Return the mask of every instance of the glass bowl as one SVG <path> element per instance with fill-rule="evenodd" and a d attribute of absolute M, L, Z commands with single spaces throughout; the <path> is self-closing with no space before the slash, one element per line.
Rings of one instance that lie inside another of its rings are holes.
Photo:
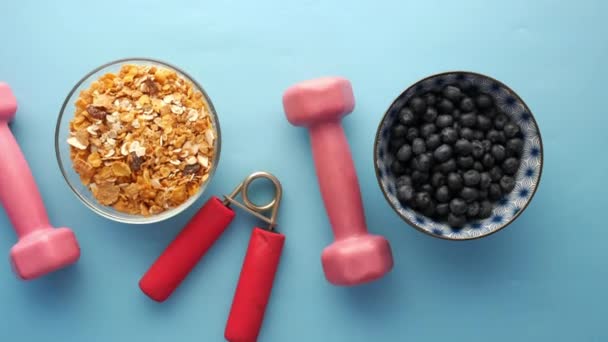
<path fill-rule="evenodd" d="M 84 76 L 70 91 L 61 108 L 57 121 L 55 133 L 55 147 L 58 164 L 65 181 L 76 196 L 89 208 L 96 213 L 106 218 L 119 222 L 133 224 L 145 224 L 159 222 L 172 217 L 182 212 L 195 202 L 202 194 L 213 177 L 219 161 L 221 146 L 221 138 L 220 127 L 216 111 L 209 97 L 202 87 L 191 77 L 183 71 L 176 67 L 161 61 L 145 58 L 129 58 L 114 61 L 96 68 Z M 179 76 L 191 82 L 194 88 L 203 94 L 203 98 L 207 105 L 211 119 L 216 135 L 213 147 L 215 152 L 207 180 L 201 185 L 199 190 L 196 194 L 191 196 L 183 203 L 178 206 L 166 210 L 160 213 L 148 216 L 128 214 L 116 210 L 112 207 L 100 204 L 94 197 L 89 188 L 82 184 L 79 176 L 73 169 L 70 154 L 70 146 L 66 141 L 69 136 L 69 124 L 74 115 L 75 103 L 81 91 L 89 88 L 91 84 L 104 74 L 110 72 L 117 73 L 123 64 L 145 65 L 156 66 L 175 71 Z"/>

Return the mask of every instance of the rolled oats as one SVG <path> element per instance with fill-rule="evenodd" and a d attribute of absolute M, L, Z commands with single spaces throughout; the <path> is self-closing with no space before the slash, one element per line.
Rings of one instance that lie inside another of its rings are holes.
<path fill-rule="evenodd" d="M 81 150 L 86 150 L 88 146 L 88 144 L 86 144 L 86 145 L 80 142 L 80 140 L 75 137 L 69 137 L 67 141 L 70 146 L 71 144 L 71 146 Z"/>
<path fill-rule="evenodd" d="M 118 73 L 109 73 L 102 76 L 87 89 L 81 92 L 75 104 L 76 110 L 70 125 L 70 135 L 67 140 L 70 148 L 74 169 L 99 203 L 110 206 L 121 212 L 145 216 L 154 215 L 180 205 L 197 193 L 203 183 L 207 181 L 215 152 L 214 147 L 216 136 L 209 113 L 209 107 L 200 91 L 174 71 L 156 66 L 123 65 Z"/>

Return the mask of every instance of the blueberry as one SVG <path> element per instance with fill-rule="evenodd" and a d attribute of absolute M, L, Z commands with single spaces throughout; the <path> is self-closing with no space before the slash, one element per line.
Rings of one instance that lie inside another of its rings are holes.
<path fill-rule="evenodd" d="M 436 123 L 437 127 L 442 128 L 448 127 L 452 125 L 453 123 L 453 117 L 449 115 L 445 114 L 442 114 L 437 117 Z"/>
<path fill-rule="evenodd" d="M 487 189 L 491 183 L 492 181 L 492 179 L 489 173 L 487 172 L 482 172 L 480 175 L 479 189 Z"/>
<path fill-rule="evenodd" d="M 409 107 L 413 110 L 413 112 L 417 114 L 421 114 L 425 112 L 427 107 L 426 104 L 425 100 L 419 97 L 413 97 L 410 101 L 409 103 Z"/>
<path fill-rule="evenodd" d="M 422 154 L 420 155 L 414 159 L 414 163 L 413 165 L 416 170 L 423 172 L 428 172 L 432 166 L 432 159 L 430 155 L 431 154 Z"/>
<path fill-rule="evenodd" d="M 456 130 L 450 127 L 447 127 L 442 130 L 440 134 L 443 142 L 447 144 L 452 144 L 456 142 L 458 138 L 458 134 Z"/>
<path fill-rule="evenodd" d="M 488 198 L 488 190 L 486 189 L 482 189 L 478 191 L 478 199 L 480 200 L 484 200 Z"/>
<path fill-rule="evenodd" d="M 470 141 L 463 139 L 459 139 L 455 144 L 454 149 L 457 154 L 463 156 L 467 156 L 471 154 L 472 152 L 473 147 Z"/>
<path fill-rule="evenodd" d="M 414 185 L 420 185 L 424 183 L 428 180 L 429 176 L 428 173 L 419 171 L 418 170 L 414 170 L 411 174 L 411 178 Z"/>
<path fill-rule="evenodd" d="M 442 168 L 440 163 L 433 163 L 433 165 L 431 169 L 430 174 L 438 173 L 442 173 L 443 174 Z"/>
<path fill-rule="evenodd" d="M 477 91 L 477 89 L 470 80 L 466 79 L 463 79 L 458 81 L 458 85 L 462 91 L 470 95 L 475 94 Z"/>
<path fill-rule="evenodd" d="M 423 138 L 427 138 L 428 137 L 432 134 L 435 133 L 437 128 L 436 127 L 434 123 L 427 123 L 429 124 L 424 124 L 420 129 L 420 134 Z"/>
<path fill-rule="evenodd" d="M 457 167 L 456 162 L 454 159 L 451 159 L 441 164 L 441 171 L 445 174 L 456 171 Z"/>
<path fill-rule="evenodd" d="M 481 159 L 483 157 L 484 153 L 484 148 L 482 143 L 478 140 L 472 142 L 472 153 L 473 157 L 477 159 Z"/>
<path fill-rule="evenodd" d="M 450 190 L 456 192 L 460 191 L 463 187 L 463 180 L 461 175 L 457 173 L 449 173 L 448 176 L 447 180 L 447 184 Z"/>
<path fill-rule="evenodd" d="M 513 122 L 508 122 L 504 127 L 504 132 L 506 137 L 508 138 L 512 138 L 516 136 L 520 133 L 520 129 L 518 125 Z"/>
<path fill-rule="evenodd" d="M 478 216 L 480 219 L 484 219 L 489 217 L 492 215 L 493 207 L 493 206 L 488 200 L 481 202 L 480 208 Z"/>
<path fill-rule="evenodd" d="M 481 179 L 481 177 L 480 173 L 476 170 L 467 170 L 463 175 L 464 184 L 467 186 L 475 186 L 479 184 Z"/>
<path fill-rule="evenodd" d="M 460 228 L 464 226 L 466 222 L 466 217 L 463 215 L 456 215 L 452 213 L 451 212 L 448 216 L 448 224 L 453 228 L 459 229 Z"/>
<path fill-rule="evenodd" d="M 454 106 L 452 102 L 450 100 L 443 98 L 439 103 L 437 107 L 440 113 L 444 114 L 448 114 L 450 113 L 454 110 Z"/>
<path fill-rule="evenodd" d="M 500 143 L 505 143 L 506 139 L 503 132 L 500 132 L 496 130 L 489 130 L 486 136 L 488 140 L 495 144 Z"/>
<path fill-rule="evenodd" d="M 450 209 L 449 208 L 449 204 L 447 203 L 440 203 L 439 205 L 438 203 L 435 209 L 435 213 L 440 217 L 446 217 L 449 213 Z"/>
<path fill-rule="evenodd" d="M 498 113 L 497 109 L 494 107 L 490 107 L 483 110 L 483 114 L 489 118 L 494 118 Z"/>
<path fill-rule="evenodd" d="M 504 146 L 502 145 L 493 145 L 491 151 L 492 155 L 496 161 L 501 161 L 505 159 L 506 157 L 506 150 Z"/>
<path fill-rule="evenodd" d="M 436 172 L 443 173 L 441 165 L 443 164 L 439 163 L 433 163 L 433 165 L 431 169 L 431 170 L 434 174 Z"/>
<path fill-rule="evenodd" d="M 409 161 L 412 156 L 412 147 L 407 144 L 403 144 L 399 149 L 396 154 L 396 158 L 400 161 L 405 162 Z"/>
<path fill-rule="evenodd" d="M 482 163 L 478 161 L 475 161 L 473 167 L 473 169 L 478 171 L 479 172 L 483 172 L 485 169 Z"/>
<path fill-rule="evenodd" d="M 485 94 L 479 94 L 481 95 L 477 96 L 476 101 L 477 106 L 481 109 L 486 109 L 492 107 L 493 103 L 493 101 L 491 97 L 489 95 Z"/>
<path fill-rule="evenodd" d="M 460 136 L 462 139 L 473 140 L 474 138 L 474 132 L 471 128 L 465 127 L 460 130 Z"/>
<path fill-rule="evenodd" d="M 420 209 L 426 209 L 431 203 L 431 198 L 429 194 L 425 192 L 418 192 L 415 196 L 414 202 L 416 207 Z"/>
<path fill-rule="evenodd" d="M 484 139 L 485 135 L 484 131 L 476 130 L 474 132 L 473 138 L 476 140 L 480 140 Z"/>
<path fill-rule="evenodd" d="M 479 202 L 475 201 L 470 203 L 469 202 L 466 214 L 468 217 L 473 218 L 477 217 L 477 214 L 478 216 L 480 210 L 480 206 Z"/>
<path fill-rule="evenodd" d="M 398 177 L 395 182 L 396 187 L 399 188 L 405 185 L 412 185 L 412 181 L 411 177 L 407 175 L 403 175 L 403 176 Z"/>
<path fill-rule="evenodd" d="M 453 214 L 457 215 L 461 215 L 465 213 L 466 213 L 467 207 L 466 203 L 463 199 L 459 198 L 455 198 L 450 201 L 450 210 Z"/>
<path fill-rule="evenodd" d="M 428 184 L 425 184 L 420 187 L 420 191 L 429 193 L 429 194 L 434 192 L 434 189 L 432 185 Z"/>
<path fill-rule="evenodd" d="M 446 182 L 446 176 L 439 172 L 435 172 L 431 177 L 431 183 L 433 187 L 437 187 L 437 188 L 444 185 Z"/>
<path fill-rule="evenodd" d="M 466 97 L 462 99 L 460 103 L 460 109 L 465 112 L 470 112 L 474 110 L 475 109 L 475 105 L 472 99 L 468 97 Z"/>
<path fill-rule="evenodd" d="M 503 173 L 500 167 L 496 166 L 489 171 L 489 172 L 491 179 L 491 180 L 495 182 L 501 179 L 503 175 Z"/>
<path fill-rule="evenodd" d="M 405 137 L 405 136 L 407 132 L 407 127 L 401 124 L 396 124 L 398 125 L 393 126 L 391 130 L 391 137 L 396 138 L 400 138 Z"/>
<path fill-rule="evenodd" d="M 454 124 L 453 122 L 452 128 L 456 130 L 458 133 L 462 127 L 461 126 L 460 122 L 456 120 L 455 120 Z"/>
<path fill-rule="evenodd" d="M 506 144 L 507 154 L 511 156 L 519 156 L 523 153 L 523 149 L 524 143 L 522 139 L 518 138 L 514 138 L 509 140 L 508 140 Z"/>
<path fill-rule="evenodd" d="M 435 159 L 439 162 L 445 162 L 451 158 L 452 154 L 452 149 L 449 145 L 445 144 L 441 145 L 435 150 L 433 154 Z"/>
<path fill-rule="evenodd" d="M 503 176 L 500 181 L 500 186 L 504 192 L 506 194 L 510 193 L 515 187 L 515 180 L 513 177 L 507 176 Z"/>
<path fill-rule="evenodd" d="M 477 121 L 477 115 L 473 112 L 463 114 L 460 118 L 460 122 L 463 127 L 473 127 L 476 125 Z"/>
<path fill-rule="evenodd" d="M 436 204 L 431 200 L 430 204 L 424 209 L 422 209 L 422 213 L 426 216 L 428 217 L 432 217 L 435 216 L 435 210 Z"/>
<path fill-rule="evenodd" d="M 495 164 L 495 160 L 493 156 L 489 153 L 486 153 L 483 158 L 482 161 L 483 166 L 488 169 L 494 166 Z"/>
<path fill-rule="evenodd" d="M 439 202 L 444 203 L 449 202 L 451 198 L 449 188 L 445 185 L 438 188 L 435 193 L 435 199 Z"/>
<path fill-rule="evenodd" d="M 477 127 L 482 130 L 485 131 L 486 131 L 492 128 L 492 125 L 493 123 L 491 119 L 485 115 L 478 115 L 477 118 Z"/>
<path fill-rule="evenodd" d="M 461 115 L 461 111 L 457 108 L 453 110 L 451 116 L 455 119 L 459 119 Z"/>
<path fill-rule="evenodd" d="M 412 170 L 416 171 L 420 171 L 418 167 L 418 163 L 417 156 L 413 155 L 410 160 L 407 164 L 411 169 Z M 426 173 L 425 171 L 421 171 L 421 172 L 425 172 Z"/>
<path fill-rule="evenodd" d="M 500 185 L 496 183 L 492 183 L 488 189 L 488 195 L 491 200 L 495 201 L 501 198 L 502 196 L 502 190 Z"/>
<path fill-rule="evenodd" d="M 396 152 L 397 151 L 405 144 L 406 144 L 406 140 L 402 138 L 391 138 L 391 140 L 389 142 L 391 150 L 392 151 Z"/>
<path fill-rule="evenodd" d="M 410 127 L 409 129 L 408 127 L 408 131 L 406 135 L 406 139 L 411 142 L 415 139 L 419 137 L 419 133 L 418 129 L 414 127 Z"/>
<path fill-rule="evenodd" d="M 503 162 L 502 167 L 503 172 L 507 175 L 514 175 L 517 171 L 519 167 L 520 163 L 520 161 L 513 157 L 509 157 L 511 158 L 508 158 Z"/>
<path fill-rule="evenodd" d="M 466 202 L 471 202 L 477 199 L 478 197 L 478 192 L 475 188 L 469 187 L 465 187 L 461 190 L 460 195 Z"/>
<path fill-rule="evenodd" d="M 413 199 L 415 192 L 414 188 L 410 185 L 403 185 L 397 189 L 397 199 L 403 203 L 407 203 L 411 201 Z"/>
<path fill-rule="evenodd" d="M 458 101 L 462 97 L 462 93 L 460 88 L 457 87 L 452 85 L 449 85 L 443 88 L 442 94 L 444 97 L 454 102 Z"/>
<path fill-rule="evenodd" d="M 426 138 L 426 145 L 429 150 L 434 150 L 441 145 L 441 137 L 437 134 L 432 134 Z"/>
<path fill-rule="evenodd" d="M 423 120 L 429 123 L 431 123 L 435 121 L 438 115 L 437 111 L 436 109 L 432 107 L 428 107 L 422 117 Z"/>
<path fill-rule="evenodd" d="M 494 125 L 497 130 L 503 130 L 506 124 L 509 120 L 507 116 L 503 114 L 500 114 L 494 118 Z"/>
<path fill-rule="evenodd" d="M 424 95 L 424 99 L 428 107 L 429 106 L 434 106 L 437 102 L 437 97 L 434 93 L 430 92 Z"/>
<path fill-rule="evenodd" d="M 405 165 L 400 162 L 401 161 L 396 160 L 392 162 L 391 166 L 391 170 L 395 176 L 399 176 L 404 174 L 406 170 Z"/>
<path fill-rule="evenodd" d="M 412 151 L 415 155 L 419 155 L 425 152 L 426 152 L 426 146 L 425 141 L 421 138 L 415 138 L 412 143 Z"/>
<path fill-rule="evenodd" d="M 457 158 L 457 165 L 462 169 L 467 170 L 473 168 L 475 160 L 470 156 L 462 156 Z"/>
<path fill-rule="evenodd" d="M 484 152 L 490 152 L 491 150 L 492 144 L 493 143 L 489 140 L 486 139 L 481 141 L 482 143 L 483 149 L 484 147 Z"/>
<path fill-rule="evenodd" d="M 399 116 L 399 122 L 402 124 L 406 126 L 411 126 L 415 124 L 417 120 L 416 119 L 415 115 L 412 110 L 406 107 L 406 108 L 401 109 Z"/>

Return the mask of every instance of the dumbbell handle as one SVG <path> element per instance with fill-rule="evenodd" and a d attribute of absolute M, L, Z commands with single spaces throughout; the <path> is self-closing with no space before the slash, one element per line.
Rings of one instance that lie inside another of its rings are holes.
<path fill-rule="evenodd" d="M 309 127 L 312 148 L 312 152 L 321 193 L 328 216 L 336 239 L 367 233 L 364 212 L 358 180 L 347 139 L 339 120 L 330 122 L 325 122 Z"/>
<path fill-rule="evenodd" d="M 141 290 L 151 298 L 160 302 L 166 300 L 185 278 L 225 230 L 234 218 L 235 214 L 233 210 L 223 204 L 221 200 L 215 196 L 210 198 L 207 202 L 195 215 L 186 226 L 166 248 L 142 278 L 139 283 Z"/>
<path fill-rule="evenodd" d="M 285 237 L 284 235 L 254 227 L 250 240 L 233 300 L 225 331 L 225 339 L 231 342 L 256 342 L 261 328 L 267 304 L 269 300 L 274 279 L 279 263 Z"/>
<path fill-rule="evenodd" d="M 10 129 L 7 122 L 0 122 L 0 202 L 4 208 L 17 234 L 20 238 L 32 232 L 37 230 L 51 227 L 39 192 L 27 162 Z"/>

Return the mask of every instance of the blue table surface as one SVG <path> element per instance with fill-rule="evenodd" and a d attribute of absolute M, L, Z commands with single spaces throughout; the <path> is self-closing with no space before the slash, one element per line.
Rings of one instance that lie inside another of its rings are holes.
<path fill-rule="evenodd" d="M 607 341 L 608 282 L 608 230 L 606 226 L 608 160 L 606 156 L 608 49 L 605 1 L 491 1 L 479 0 L 457 1 L 271 1 L 57 1 L 0 1 L 0 79 L 11 84 L 20 106 L 12 129 L 30 164 L 53 223 L 73 228 L 82 246 L 82 259 L 74 266 L 35 281 L 21 282 L 13 276 L 8 262 L 0 262 L 0 341 L 222 341 L 224 327 L 251 229 L 258 222 L 242 213 L 169 301 L 159 304 L 142 295 L 136 283 L 150 264 L 210 195 L 228 193 L 244 176 L 257 169 L 275 173 L 283 183 L 285 196 L 279 215 L 280 230 L 288 236 L 259 341 Z M 496 77 L 516 90 L 531 108 L 540 125 L 545 147 L 544 174 L 538 193 L 525 213 L 511 227 L 482 240 L 458 243 L 431 238 L 405 225 L 386 203 L 375 179 L 371 150 L 377 125 L 388 105 L 403 89 L 426 75 L 454 69 L 475 71 Z M 110 60 L 135 56 L 154 57 L 182 67 L 204 85 L 219 113 L 224 137 L 219 169 L 205 195 L 188 211 L 166 222 L 145 226 L 131 226 L 108 221 L 91 212 L 70 192 L 58 169 L 53 146 L 54 129 L 58 111 L 71 87 L 89 70 Z M 356 111 L 344 121 L 361 185 L 369 230 L 389 238 L 394 252 L 395 270 L 377 282 L 353 288 L 333 287 L 324 279 L 319 253 L 333 239 L 318 190 L 306 131 L 289 126 L 282 111 L 281 93 L 294 82 L 328 74 L 345 76 L 352 81 L 357 102 Z M 0 251 L 7 254 L 16 239 L 3 210 L 0 214 Z"/>

